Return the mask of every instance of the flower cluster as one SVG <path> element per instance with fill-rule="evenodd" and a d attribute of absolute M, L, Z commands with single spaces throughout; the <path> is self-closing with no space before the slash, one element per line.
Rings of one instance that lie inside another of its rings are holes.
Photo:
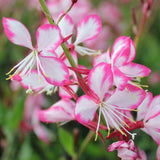
<path fill-rule="evenodd" d="M 39 27 L 36 32 L 36 40 L 37 44 L 33 47 L 30 34 L 27 28 L 20 22 L 11 18 L 3 18 L 3 24 L 6 35 L 11 42 L 17 45 L 26 47 L 30 50 L 28 55 L 7 73 L 9 79 L 17 82 L 23 87 L 27 89 L 25 93 L 29 94 L 36 93 L 40 94 L 44 92 L 49 95 L 54 93 L 59 90 L 59 95 L 61 99 L 50 107 L 44 110 L 39 107 L 40 103 L 36 103 L 31 97 L 31 109 L 33 113 L 29 117 L 30 125 L 41 139 L 45 141 L 50 141 L 47 137 L 48 133 L 45 128 L 40 125 L 39 120 L 48 123 L 54 123 L 58 122 L 65 123 L 69 121 L 74 120 L 78 122 L 92 130 L 96 133 L 96 139 L 98 135 L 104 140 L 118 137 L 119 141 L 112 144 L 108 149 L 108 151 L 118 150 L 118 156 L 122 159 L 146 159 L 145 153 L 135 146 L 133 141 L 136 134 L 130 131 L 140 128 L 152 137 L 155 142 L 160 145 L 160 126 L 159 122 L 160 116 L 160 96 L 153 97 L 151 93 L 144 90 L 141 86 L 139 79 L 148 76 L 151 70 L 146 66 L 133 62 L 136 54 L 135 45 L 130 37 L 122 36 L 117 38 L 114 43 L 112 49 L 109 47 L 107 51 L 103 52 L 90 48 L 84 45 L 95 39 L 101 33 L 102 25 L 101 18 L 95 14 L 85 16 L 85 11 L 82 19 L 75 22 L 72 20 L 71 16 L 66 13 L 62 12 L 57 16 L 54 24 L 44 24 Z M 93 68 L 89 68 L 78 64 L 78 54 L 82 55 L 93 56 Z M 55 2 L 49 2 L 48 6 L 64 5 L 60 0 Z M 83 91 L 84 95 L 78 96 L 76 93 L 80 87 Z M 101 130 L 106 130 L 106 137 L 102 136 Z M 133 117 L 132 112 L 137 111 L 137 118 Z M 21 124 L 25 129 L 27 125 L 25 121 Z M 27 110 L 24 119 L 27 117 Z"/>

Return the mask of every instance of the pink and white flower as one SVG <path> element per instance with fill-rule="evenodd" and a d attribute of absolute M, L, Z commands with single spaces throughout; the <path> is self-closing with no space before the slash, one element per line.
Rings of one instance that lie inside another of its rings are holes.
<path fill-rule="evenodd" d="M 3 24 L 5 32 L 8 38 L 12 43 L 29 48 L 31 50 L 30 54 L 15 66 L 14 66 L 8 74 L 9 74 L 15 70 L 13 74 L 9 76 L 9 80 L 11 77 L 12 79 L 20 81 L 23 77 L 25 75 L 30 76 L 31 72 L 31 70 L 36 66 L 39 78 L 39 82 L 41 81 L 40 77 L 41 73 L 48 83 L 52 84 L 57 86 L 64 85 L 65 82 L 69 80 L 69 76 L 68 69 L 64 62 L 56 57 L 50 55 L 62 42 L 61 34 L 60 33 L 60 29 L 56 26 L 48 24 L 43 25 L 38 28 L 36 34 L 37 45 L 35 48 L 32 46 L 31 37 L 29 32 L 25 26 L 20 22 L 14 19 L 8 18 L 3 18 Z"/>
<path fill-rule="evenodd" d="M 153 98 L 151 93 L 148 93 L 148 94 L 141 105 L 138 108 L 138 114 L 137 119 L 139 120 L 143 120 L 144 124 L 144 128 L 142 130 L 151 136 L 158 145 L 160 145 L 160 95 L 157 96 Z"/>
<path fill-rule="evenodd" d="M 104 62 L 111 65 L 111 69 L 112 69 L 114 85 L 120 90 L 123 90 L 126 86 L 129 81 L 131 82 L 131 80 L 135 77 L 141 77 L 148 76 L 150 72 L 150 69 L 143 65 L 135 63 L 132 62 L 135 57 L 136 52 L 134 44 L 132 40 L 128 37 L 123 36 L 118 38 L 117 38 L 113 45 L 112 52 L 110 52 L 110 47 L 107 52 L 94 59 L 94 66 L 101 62 Z"/>
<path fill-rule="evenodd" d="M 122 91 L 118 90 L 119 89 L 114 90 L 112 94 L 110 94 L 110 89 L 113 83 L 112 71 L 111 70 L 109 65 L 105 63 L 100 63 L 100 64 L 94 67 L 90 72 L 88 76 L 88 84 L 90 88 L 93 91 L 88 95 L 84 95 L 80 97 L 77 101 L 76 105 L 75 114 L 77 120 L 83 123 L 88 123 L 92 121 L 93 120 L 97 110 L 99 107 L 99 116 L 98 121 L 97 128 L 96 132 L 98 132 L 101 119 L 101 115 L 102 113 L 104 118 L 108 129 L 108 135 L 110 134 L 110 130 L 112 127 L 119 131 L 122 135 L 126 135 L 124 131 L 128 134 L 132 135 L 134 139 L 134 134 L 129 133 L 125 127 L 125 126 L 129 126 L 125 123 L 125 118 L 131 121 L 132 121 L 129 116 L 128 118 L 123 112 L 135 110 L 134 109 L 141 103 L 145 97 L 145 91 L 136 87 L 131 85 L 127 85 L 127 88 Z"/>
<path fill-rule="evenodd" d="M 147 158 L 145 154 L 140 148 L 136 147 L 135 146 L 133 141 L 131 140 L 127 141 L 129 142 L 121 141 L 119 141 L 112 144 L 108 147 L 108 151 L 111 152 L 115 150 L 119 151 L 118 152 L 118 157 L 122 159 L 120 160 L 147 160 Z"/>

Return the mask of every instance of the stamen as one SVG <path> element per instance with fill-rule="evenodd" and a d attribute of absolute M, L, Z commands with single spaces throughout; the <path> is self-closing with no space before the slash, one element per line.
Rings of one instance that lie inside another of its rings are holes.
<path fill-rule="evenodd" d="M 26 94 L 30 94 L 29 95 L 33 94 L 33 90 L 30 88 L 26 90 Z"/>
<path fill-rule="evenodd" d="M 100 124 L 101 116 L 101 107 L 102 107 L 100 103 L 99 114 L 97 127 L 96 132 L 95 142 L 97 140 L 98 136 L 98 132 Z"/>

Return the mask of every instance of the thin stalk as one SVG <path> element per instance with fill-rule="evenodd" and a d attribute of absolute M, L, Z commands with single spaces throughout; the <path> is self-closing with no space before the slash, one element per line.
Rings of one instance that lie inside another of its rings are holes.
<path fill-rule="evenodd" d="M 45 0 L 39 0 L 40 6 L 41 4 L 42 9 L 46 16 L 50 24 L 52 24 L 56 25 L 49 10 L 46 4 Z"/>
<path fill-rule="evenodd" d="M 54 21 L 50 12 L 44 0 L 39 0 L 41 6 L 43 11 L 45 14 L 50 24 L 58 25 L 54 22 Z M 77 67 L 76 62 L 75 64 L 74 60 L 71 55 L 65 43 L 62 43 L 61 46 L 63 48 L 64 52 L 72 67 Z"/>
<path fill-rule="evenodd" d="M 77 158 L 80 157 L 80 156 L 84 151 L 86 148 L 88 144 L 91 140 L 93 137 L 95 133 L 95 131 L 94 133 L 91 129 L 88 134 L 84 140 L 80 148 L 78 153 L 77 154 Z"/>

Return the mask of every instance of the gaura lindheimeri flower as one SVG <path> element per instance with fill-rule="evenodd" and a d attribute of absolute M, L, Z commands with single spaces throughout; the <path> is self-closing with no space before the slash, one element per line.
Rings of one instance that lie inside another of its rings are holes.
<path fill-rule="evenodd" d="M 150 93 L 148 93 L 146 97 L 142 103 L 138 108 L 138 113 L 137 120 L 143 120 L 144 124 L 144 128 L 142 130 L 151 136 L 158 145 L 160 145 L 160 95 L 157 96 L 153 98 L 152 94 Z"/>
<path fill-rule="evenodd" d="M 110 52 L 110 47 L 107 52 L 95 58 L 94 62 L 94 66 L 102 62 L 104 62 L 111 65 L 111 69 L 113 74 L 113 82 L 116 87 L 120 90 L 123 90 L 126 86 L 129 81 L 131 82 L 131 80 L 135 77 L 141 77 L 148 76 L 150 72 L 150 69 L 143 65 L 135 63 L 132 62 L 135 57 L 136 53 L 135 47 L 133 41 L 128 37 L 123 36 L 118 38 L 117 38 L 113 45 L 112 52 Z"/>
<path fill-rule="evenodd" d="M 14 73 L 8 77 L 10 78 L 8 79 L 14 78 L 12 79 L 20 81 L 23 77 L 25 75 L 30 76 L 31 72 L 31 70 L 35 67 L 37 70 L 39 78 L 39 81 L 41 81 L 40 76 L 41 73 L 48 83 L 58 86 L 62 85 L 67 81 L 69 80 L 69 75 L 67 66 L 64 64 L 62 60 L 53 56 L 50 56 L 51 52 L 52 52 L 61 44 L 62 40 L 60 32 L 60 29 L 56 26 L 48 24 L 43 25 L 38 28 L 36 34 L 37 45 L 35 48 L 32 46 L 31 37 L 29 32 L 25 26 L 20 22 L 14 19 L 8 18 L 3 18 L 3 24 L 5 32 L 8 38 L 12 43 L 29 48 L 31 51 L 28 56 L 24 58 L 24 59 L 11 69 L 11 71 L 7 74 L 9 74 L 14 71 Z"/>
<path fill-rule="evenodd" d="M 48 109 L 39 111 L 39 119 L 43 122 L 52 123 L 61 122 L 65 123 L 67 122 L 75 119 L 74 113 L 75 107 L 75 102 L 74 102 L 71 100 L 67 98 L 63 98 L 57 102 L 49 108 Z"/>
<path fill-rule="evenodd" d="M 100 54 L 99 50 L 98 52 L 94 50 L 78 45 L 81 43 L 88 41 L 97 37 L 101 30 L 102 26 L 100 17 L 97 15 L 89 15 L 81 20 L 77 25 L 76 32 L 76 39 L 74 43 L 71 43 L 71 38 L 68 42 L 69 49 L 70 47 L 72 52 L 73 51 L 75 50 L 78 53 L 82 55 L 95 55 Z M 59 23 L 59 27 L 61 28 L 62 36 L 68 35 L 66 34 L 67 32 L 68 34 L 68 30 L 66 30 L 66 24 L 68 24 L 67 27 L 70 31 L 74 28 L 74 25 L 72 20 L 67 14 Z M 62 21 L 64 22 L 61 22 Z M 73 32 L 72 33 L 73 35 Z"/>
<path fill-rule="evenodd" d="M 112 71 L 111 70 L 109 65 L 105 63 L 100 63 L 100 64 L 94 67 L 90 72 L 88 76 L 88 84 L 90 88 L 90 89 L 94 92 L 89 95 L 84 95 L 82 96 L 77 100 L 75 112 L 76 119 L 81 122 L 88 123 L 93 120 L 96 113 L 96 111 L 99 107 L 99 116 L 96 133 L 97 132 L 98 132 L 101 119 L 101 114 L 104 117 L 106 125 L 108 129 L 108 136 L 109 136 L 111 128 L 114 128 L 119 131 L 122 135 L 126 135 L 125 132 L 133 136 L 134 139 L 134 134 L 129 133 L 126 128 L 126 127 L 130 127 L 125 122 L 124 118 L 125 119 L 132 121 L 134 121 L 129 117 L 122 113 L 125 112 L 134 110 L 143 100 L 145 96 L 145 91 L 137 87 L 128 84 L 126 88 L 122 91 L 121 91 L 117 89 L 113 91 L 114 92 L 110 94 L 110 89 L 113 83 Z"/>
<path fill-rule="evenodd" d="M 100 51 L 96 51 L 85 47 L 84 46 L 80 46 L 79 44 L 85 41 L 88 41 L 97 37 L 99 34 L 101 30 L 102 26 L 100 17 L 97 15 L 90 15 L 84 18 L 78 23 L 77 28 L 77 33 L 75 42 L 73 44 L 75 48 L 75 51 L 80 54 L 83 55 L 97 55 L 101 53 Z"/>
<path fill-rule="evenodd" d="M 112 144 L 108 147 L 108 151 L 111 152 L 115 150 L 119 151 L 118 152 L 118 157 L 122 159 L 120 160 L 147 160 L 147 158 L 145 154 L 140 148 L 136 147 L 135 146 L 133 141 L 131 140 L 127 141 L 129 142 L 121 141 L 119 141 Z"/>

